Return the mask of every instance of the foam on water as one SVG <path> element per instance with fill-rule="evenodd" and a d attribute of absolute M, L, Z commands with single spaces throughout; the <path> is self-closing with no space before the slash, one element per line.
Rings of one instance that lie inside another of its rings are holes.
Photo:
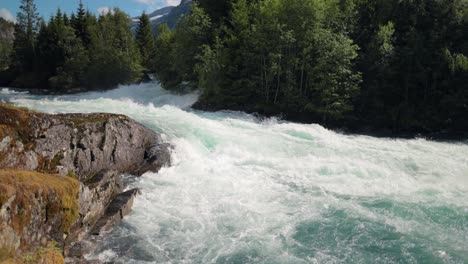
<path fill-rule="evenodd" d="M 123 224 L 104 237 L 95 251 L 87 257 L 118 263 L 408 263 L 468 263 L 468 145 L 464 143 L 438 143 L 423 139 L 409 140 L 380 139 L 364 136 L 341 135 L 317 125 L 294 124 L 273 119 L 258 121 L 253 116 L 241 113 L 225 112 L 211 113 L 187 110 L 197 99 L 197 93 L 181 96 L 170 94 L 154 84 L 124 86 L 110 92 L 53 97 L 40 97 L 20 95 L 8 95 L 8 100 L 20 105 L 51 113 L 74 112 L 109 112 L 126 114 L 163 134 L 175 147 L 173 154 L 173 166 L 163 169 L 157 174 L 149 173 L 131 183 L 131 187 L 141 187 L 143 192 L 136 200 L 133 211 Z"/>

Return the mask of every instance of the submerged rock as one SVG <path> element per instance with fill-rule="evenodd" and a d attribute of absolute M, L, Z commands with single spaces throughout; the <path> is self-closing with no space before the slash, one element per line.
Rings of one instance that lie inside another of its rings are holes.
<path fill-rule="evenodd" d="M 18 252 L 25 252 L 39 246 L 45 246 L 53 240 L 66 255 L 73 253 L 72 262 L 82 255 L 75 245 L 92 233 L 98 234 L 118 223 L 130 210 L 137 190 L 122 193 L 124 186 L 121 178 L 122 174 L 140 175 L 148 171 L 156 171 L 170 163 L 170 146 L 162 141 L 160 135 L 127 117 L 122 115 L 106 114 L 71 114 L 49 115 L 0 104 L 0 251 L 7 250 Z M 73 183 L 73 188 L 65 189 L 68 182 Z M 28 180 L 39 183 L 31 185 Z"/>

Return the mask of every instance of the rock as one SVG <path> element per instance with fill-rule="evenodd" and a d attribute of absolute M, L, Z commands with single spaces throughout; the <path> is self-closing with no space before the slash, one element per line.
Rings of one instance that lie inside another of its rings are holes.
<path fill-rule="evenodd" d="M 62 249 L 67 261 L 71 263 L 88 263 L 81 257 L 93 244 L 89 234 L 100 234 L 119 222 L 130 210 L 138 190 L 121 193 L 125 186 L 120 175 L 129 174 L 138 176 L 148 171 L 157 171 L 162 167 L 170 164 L 170 146 L 162 141 L 160 135 L 125 116 L 109 114 L 71 114 L 49 115 L 0 104 L 0 251 L 6 249 L 21 254 L 48 245 L 53 241 Z"/>
<path fill-rule="evenodd" d="M 105 231 L 109 231 L 111 227 L 119 223 L 123 218 L 125 216 L 129 214 L 135 198 L 139 191 L 138 189 L 133 189 L 120 194 L 111 202 L 111 203 L 107 208 L 104 214 L 94 227 L 90 234 L 95 235 L 99 235 Z"/>
<path fill-rule="evenodd" d="M 149 171 L 157 171 L 162 167 L 170 163 L 170 154 L 171 153 L 166 150 L 173 148 L 168 144 L 156 144 L 147 149 L 144 154 L 144 158 L 147 162 L 148 161 L 146 166 L 142 167 L 142 172 Z"/>
<path fill-rule="evenodd" d="M 7 148 L 10 145 L 11 141 L 11 137 L 7 136 L 5 137 L 4 137 L 0 143 L 0 152 L 4 151 L 6 147 Z"/>
<path fill-rule="evenodd" d="M 94 177 L 83 184 L 81 188 L 79 196 L 80 210 L 80 219 L 72 227 L 72 235 L 69 239 L 69 241 L 84 239 L 92 229 L 99 219 L 104 213 L 107 207 L 117 195 L 123 191 L 123 184 L 119 173 L 115 171 L 102 171 Z"/>
<path fill-rule="evenodd" d="M 159 134 L 151 130 L 123 115 L 103 114 L 72 114 L 50 115 L 12 108 L 0 104 L 0 124 L 7 128 L 0 132 L 0 168 L 10 168 L 28 170 L 35 170 L 47 173 L 72 173 L 78 176 L 80 181 L 85 181 L 103 170 L 111 170 L 136 175 L 141 175 L 149 170 L 156 171 L 170 162 L 169 146 L 163 143 Z"/>
<path fill-rule="evenodd" d="M 79 203 L 77 199 L 79 194 L 80 184 L 77 180 L 69 177 L 57 176 L 28 171 L 4 170 L 0 170 L 0 242 L 0 249 L 8 248 L 23 252 L 40 247 L 46 247 L 50 241 L 54 241 L 60 244 L 64 243 L 64 234 L 70 233 L 72 224 L 79 219 Z"/>
<path fill-rule="evenodd" d="M 124 216 L 129 214 L 135 198 L 139 191 L 138 189 L 132 189 L 116 196 L 105 210 L 105 214 L 100 214 L 101 217 L 93 227 L 92 231 L 88 232 L 90 234 L 94 236 L 98 236 L 110 230 L 114 226 L 120 223 Z M 81 239 L 75 239 L 76 242 L 71 242 L 69 246 L 65 248 L 65 255 L 67 256 L 66 263 L 87 263 L 91 260 L 85 260 L 84 255 L 92 250 L 95 243 L 95 237 L 85 237 Z M 100 263 L 96 260 L 92 260 L 94 261 Z"/>

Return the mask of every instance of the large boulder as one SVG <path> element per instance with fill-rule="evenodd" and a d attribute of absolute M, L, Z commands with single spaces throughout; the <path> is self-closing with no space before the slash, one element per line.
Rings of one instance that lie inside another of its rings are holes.
<path fill-rule="evenodd" d="M 62 175 L 76 175 L 80 181 L 87 181 L 103 170 L 109 170 L 136 175 L 140 175 L 149 170 L 156 171 L 162 166 L 168 163 L 170 158 L 167 144 L 163 143 L 159 134 L 123 115 L 105 114 L 71 114 L 49 115 L 3 105 L 0 105 L 0 168 L 10 168 L 28 170 L 32 170 L 49 173 L 58 173 Z"/>
<path fill-rule="evenodd" d="M 170 146 L 163 142 L 159 134 L 123 115 L 105 114 L 67 114 L 51 115 L 0 104 L 0 193 L 0 251 L 6 249 L 24 253 L 38 247 L 45 247 L 52 242 L 57 244 L 66 256 L 71 252 L 75 261 L 81 254 L 74 246 L 93 233 L 99 234 L 103 230 L 107 230 L 129 211 L 137 191 L 122 193 L 125 187 L 120 175 L 127 174 L 138 176 L 148 171 L 156 171 L 170 163 Z M 54 214 L 51 214 L 51 208 L 55 208 Z"/>

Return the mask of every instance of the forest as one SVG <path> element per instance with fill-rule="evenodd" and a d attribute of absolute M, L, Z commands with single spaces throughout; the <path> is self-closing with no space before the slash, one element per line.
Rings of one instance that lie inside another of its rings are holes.
<path fill-rule="evenodd" d="M 80 5 L 75 13 L 68 15 L 59 11 L 46 22 L 37 15 L 33 0 L 22 0 L 15 28 L 15 39 L 10 50 L 9 63 L 0 74 L 1 83 L 16 87 L 46 87 L 50 89 L 81 87 L 88 89 L 100 89 L 141 81 L 145 73 L 154 73 L 165 89 L 181 92 L 199 88 L 203 93 L 195 108 L 210 110 L 238 110 L 302 122 L 316 122 L 330 127 L 354 130 L 385 129 L 396 132 L 468 131 L 468 0 L 194 0 L 189 15 L 181 17 L 173 30 L 163 23 L 153 35 L 147 14 L 141 14 L 135 33 L 130 28 L 131 19 L 119 9 L 95 16 Z"/>
<path fill-rule="evenodd" d="M 332 127 L 345 127 L 353 129 L 387 129 L 392 131 L 427 132 L 447 129 L 463 131 L 468 130 L 468 1 L 464 0 L 240 0 L 225 1 L 201 0 L 192 9 L 191 15 L 182 19 L 175 31 L 162 33 L 157 41 L 160 50 L 164 50 L 156 61 L 164 62 L 157 71 L 163 84 L 169 88 L 180 83 L 189 83 L 204 90 L 202 98 L 197 106 L 203 109 L 217 110 L 222 109 L 240 110 L 270 115 L 281 115 L 286 119 L 304 122 L 317 122 Z"/>
<path fill-rule="evenodd" d="M 75 13 L 68 15 L 59 9 L 47 22 L 38 15 L 34 0 L 21 0 L 20 11 L 17 16 L 17 22 L 14 26 L 14 40 L 11 44 L 12 52 L 8 59 L 9 67 L 0 74 L 1 84 L 16 87 L 35 87 L 46 88 L 64 91 L 71 88 L 82 87 L 89 89 L 101 89 L 112 88 L 119 84 L 126 84 L 140 80 L 145 69 L 144 59 L 145 51 L 140 49 L 139 37 L 135 38 L 130 28 L 131 20 L 126 13 L 116 8 L 109 12 L 100 14 L 96 17 L 92 12 L 85 10 L 81 2 Z M 147 33 L 151 40 L 154 38 L 149 30 Z"/>

